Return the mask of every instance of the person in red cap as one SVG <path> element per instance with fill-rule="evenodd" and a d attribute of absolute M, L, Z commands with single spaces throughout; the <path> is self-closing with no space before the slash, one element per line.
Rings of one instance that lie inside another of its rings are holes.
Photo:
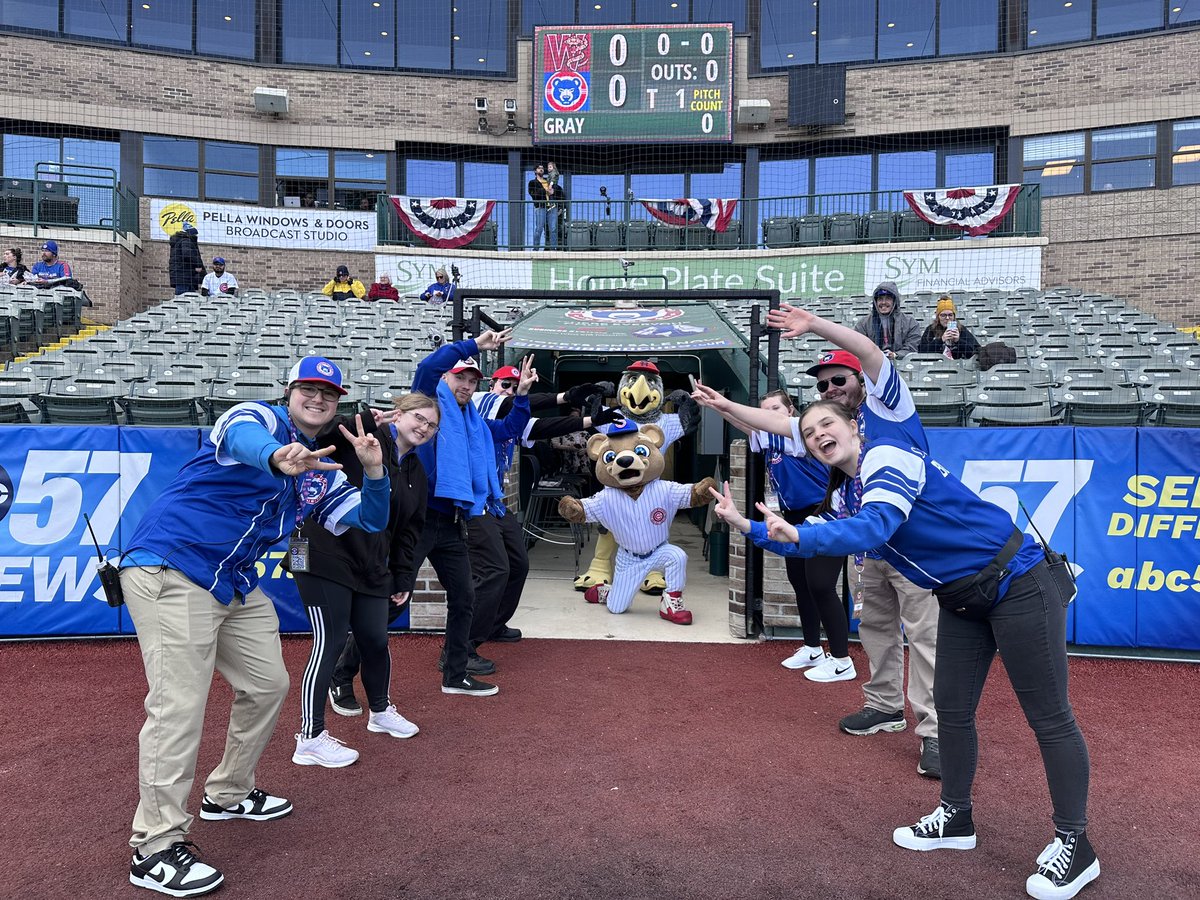
<path fill-rule="evenodd" d="M 472 623 L 472 642 L 477 646 L 485 641 L 516 642 L 522 638 L 520 630 L 508 624 L 517 609 L 529 569 L 525 532 L 514 516 L 508 515 L 498 517 L 487 515 L 469 520 L 469 534 L 473 546 L 488 545 L 494 548 L 504 545 L 508 570 L 473 561 L 472 570 L 477 597 L 484 597 L 477 607 L 484 610 L 492 605 L 486 598 L 501 584 L 495 616 L 490 622 L 480 615 Z M 587 383 L 556 393 L 545 392 L 529 395 L 532 417 L 520 436 L 496 442 L 496 459 L 498 475 L 501 484 L 512 464 L 517 442 L 531 452 L 535 441 L 547 440 L 623 420 L 619 410 L 600 410 L 593 416 L 562 414 L 562 406 L 581 410 L 589 397 L 612 390 L 612 385 Z M 506 419 L 512 407 L 511 399 L 520 387 L 521 370 L 511 365 L 504 365 L 492 372 L 490 391 L 475 393 L 473 402 L 484 419 Z M 498 551 L 485 556 L 494 561 L 500 558 Z"/>
<path fill-rule="evenodd" d="M 861 735 L 904 730 L 904 637 L 908 638 L 908 698 L 917 720 L 916 731 L 922 742 L 918 774 L 938 779 L 941 770 L 933 682 L 939 608 L 931 591 L 918 587 L 873 553 L 854 558 L 851 577 L 856 616 L 860 619 L 859 635 L 870 662 L 871 677 L 864 685 L 864 708 L 841 719 L 838 726 L 848 734 Z M 908 388 L 883 350 L 867 336 L 797 307 L 785 305 L 768 313 L 768 325 L 782 330 L 785 338 L 813 332 L 839 348 L 822 353 L 807 373 L 817 379 L 816 387 L 821 399 L 834 401 L 853 411 L 861 433 L 868 439 L 894 437 L 928 453 L 928 442 Z M 693 395 L 698 402 L 755 429 L 792 438 L 801 454 L 806 453 L 796 419 L 732 402 L 702 384 Z"/>

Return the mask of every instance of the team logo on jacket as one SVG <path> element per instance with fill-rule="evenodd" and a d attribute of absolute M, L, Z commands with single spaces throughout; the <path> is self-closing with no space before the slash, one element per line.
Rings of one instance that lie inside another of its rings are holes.
<path fill-rule="evenodd" d="M 663 524 L 667 518 L 667 513 L 665 509 L 661 507 L 657 507 L 651 512 L 649 517 L 652 524 L 657 525 Z"/>
<path fill-rule="evenodd" d="M 300 490 L 302 502 L 309 506 L 314 506 L 322 500 L 328 491 L 329 487 L 328 478 L 324 473 L 314 472 L 307 475 L 304 480 Z"/>
<path fill-rule="evenodd" d="M 783 459 L 783 454 L 779 451 L 774 451 L 770 457 L 769 461 L 769 465 L 773 466 L 777 465 L 781 463 Z"/>

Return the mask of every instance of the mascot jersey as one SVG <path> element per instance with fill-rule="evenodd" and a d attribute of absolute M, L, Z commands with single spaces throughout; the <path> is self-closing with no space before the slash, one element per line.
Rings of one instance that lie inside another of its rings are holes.
<path fill-rule="evenodd" d="M 670 529 L 676 512 L 691 505 L 692 486 L 669 481 L 656 480 L 647 485 L 636 499 L 625 491 L 606 486 L 597 495 L 581 500 L 588 522 L 599 522 L 611 531 L 620 547 L 640 556 L 648 555 L 668 540 Z"/>

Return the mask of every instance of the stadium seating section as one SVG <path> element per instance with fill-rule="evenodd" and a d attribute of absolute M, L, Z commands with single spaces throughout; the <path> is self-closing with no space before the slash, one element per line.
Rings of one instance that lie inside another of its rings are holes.
<path fill-rule="evenodd" d="M 341 406 L 348 413 L 364 405 L 385 406 L 410 387 L 416 362 L 450 335 L 450 308 L 406 300 L 399 303 L 337 303 L 318 293 L 246 291 L 242 297 L 225 299 L 184 294 L 104 330 L 80 326 L 79 296 L 67 290 L 0 289 L 0 353 L 11 360 L 0 375 L 0 423 L 205 425 L 239 401 L 280 399 L 288 370 L 299 355 L 324 355 L 342 365 L 350 392 Z M 954 293 L 960 319 L 982 344 L 1001 340 L 1016 350 L 1017 362 L 980 371 L 974 361 L 951 361 L 940 355 L 912 354 L 896 362 L 927 425 L 1200 425 L 1200 342 L 1115 298 L 1065 289 Z M 813 379 L 803 373 L 826 344 L 813 336 L 780 343 L 780 382 L 803 399 L 814 397 Z M 807 305 L 818 314 L 851 326 L 868 310 L 868 297 L 820 297 Z M 937 295 L 919 292 L 905 298 L 905 308 L 924 324 L 932 320 Z M 515 322 L 538 304 L 508 301 L 488 313 L 503 324 Z M 748 335 L 750 305 L 727 302 L 721 312 Z"/>

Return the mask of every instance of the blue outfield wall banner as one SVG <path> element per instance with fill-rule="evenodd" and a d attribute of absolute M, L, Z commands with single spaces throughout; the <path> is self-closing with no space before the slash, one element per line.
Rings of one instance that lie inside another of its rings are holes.
<path fill-rule="evenodd" d="M 1200 453 L 1200 429 L 1054 428 L 1016 429 L 929 429 L 932 455 L 978 494 L 1006 510 L 1025 531 L 1037 531 L 1071 558 L 1078 574 L 1079 597 L 1070 610 L 1068 638 L 1079 644 L 1200 650 L 1200 480 L 1194 472 Z M 106 606 L 95 572 L 95 552 L 82 517 L 86 512 L 106 553 L 124 544 L 148 506 L 200 444 L 201 430 L 97 427 L 5 426 L 0 451 L 0 636 L 125 635 L 133 631 L 125 611 Z M 258 562 L 264 590 L 275 600 L 284 632 L 310 630 L 291 577 L 280 568 L 286 549 L 281 543 Z"/>

